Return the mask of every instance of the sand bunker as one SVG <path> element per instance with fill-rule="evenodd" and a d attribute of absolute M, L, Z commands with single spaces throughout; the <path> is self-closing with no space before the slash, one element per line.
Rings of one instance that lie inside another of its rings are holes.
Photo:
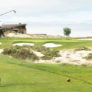
<path fill-rule="evenodd" d="M 58 57 L 54 59 L 55 63 L 57 61 L 61 61 L 58 63 L 65 63 L 69 64 L 80 65 L 84 64 L 87 65 L 91 64 L 92 66 L 92 60 L 87 60 L 83 57 L 85 57 L 90 53 L 92 53 L 92 51 L 79 51 L 67 50 L 64 50 L 60 51 L 60 53 L 61 57 Z"/>
<path fill-rule="evenodd" d="M 49 60 L 41 60 L 34 62 L 36 63 L 40 63 L 53 64 L 62 64 L 63 63 L 77 65 L 84 65 L 82 64 L 87 65 L 92 65 L 92 60 L 87 60 L 83 57 L 85 57 L 90 53 L 92 53 L 92 51 L 81 51 L 67 50 L 63 50 L 58 53 L 62 56 L 58 57 L 53 57 L 53 59 Z"/>
<path fill-rule="evenodd" d="M 62 45 L 51 43 L 47 43 L 42 46 L 49 47 L 58 47 L 62 46 Z"/>
<path fill-rule="evenodd" d="M 3 49 L 0 49 L 0 55 L 3 51 Z"/>
<path fill-rule="evenodd" d="M 43 57 L 44 56 L 41 52 L 33 51 L 33 53 L 39 57 Z"/>
<path fill-rule="evenodd" d="M 12 45 L 15 46 L 22 46 L 26 45 L 30 46 L 34 46 L 34 43 L 16 43 Z"/>

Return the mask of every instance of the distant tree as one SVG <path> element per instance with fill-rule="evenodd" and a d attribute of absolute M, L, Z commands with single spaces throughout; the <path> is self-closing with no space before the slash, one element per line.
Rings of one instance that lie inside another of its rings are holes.
<path fill-rule="evenodd" d="M 71 33 L 71 29 L 69 28 L 64 28 L 63 31 L 64 31 L 64 35 L 68 37 L 69 37 L 69 36 Z"/>

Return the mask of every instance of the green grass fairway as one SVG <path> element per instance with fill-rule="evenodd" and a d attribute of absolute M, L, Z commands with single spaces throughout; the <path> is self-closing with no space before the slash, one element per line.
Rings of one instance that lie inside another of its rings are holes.
<path fill-rule="evenodd" d="M 19 59 L 12 58 L 6 55 L 2 55 L 1 53 L 0 58 L 0 79 L 1 77 L 0 86 L 0 92 L 92 92 L 92 67 L 84 66 L 77 66 L 62 64 L 64 65 L 46 64 L 37 64 L 29 62 L 26 62 L 22 60 L 17 60 Z M 87 41 L 71 40 L 53 39 L 40 39 L 22 38 L 1 38 L 0 41 L 2 44 L 0 47 L 0 48 L 4 48 L 12 45 L 13 43 L 18 42 L 32 42 L 36 44 L 34 45 L 40 46 L 45 43 L 47 42 L 51 42 L 56 43 L 64 45 L 62 46 L 54 49 L 60 49 L 58 50 L 65 49 L 70 49 L 82 46 L 84 46 L 92 48 L 92 41 Z M 66 82 L 66 79 L 69 77 L 71 80 L 71 82 Z"/>
<path fill-rule="evenodd" d="M 63 65 L 53 65 L 39 64 L 27 63 L 23 61 L 8 57 L 9 56 L 0 55 L 0 77 L 2 80 L 0 86 L 0 92 L 91 92 L 92 90 L 92 67 L 77 66 Z M 70 83 L 66 82 L 66 80 L 69 76 L 71 78 L 71 82 Z"/>
<path fill-rule="evenodd" d="M 43 38 L 37 38 L 39 39 L 35 38 L 34 39 L 32 38 L 2 38 L 1 37 L 0 42 L 2 42 L 2 45 L 0 45 L 0 49 L 10 46 L 15 43 L 23 42 L 34 43 L 36 47 L 37 46 L 41 46 L 46 43 L 54 43 L 64 45 L 60 47 L 56 47 L 55 49 L 60 49 L 58 50 L 65 49 L 71 49 L 80 47 L 85 46 L 91 48 L 92 48 L 92 40 L 63 40 L 59 38 L 60 39 L 56 38 L 47 38 L 49 39 Z"/>

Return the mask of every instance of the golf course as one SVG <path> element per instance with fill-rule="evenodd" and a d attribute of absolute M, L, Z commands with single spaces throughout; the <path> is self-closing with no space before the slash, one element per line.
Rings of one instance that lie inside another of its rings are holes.
<path fill-rule="evenodd" d="M 17 58 L 1 53 L 0 56 L 0 92 L 92 92 L 92 66 L 83 65 L 79 65 L 65 64 L 66 63 L 60 64 L 51 64 L 37 63 L 31 62 L 31 60 L 27 62 L 26 60 L 21 59 Z M 18 43 L 33 43 L 34 45 L 34 47 L 38 47 L 42 46 L 46 43 L 52 43 L 62 45 L 58 47 L 48 47 L 56 50 L 65 50 L 76 49 L 81 47 L 85 47 L 91 49 L 92 49 L 92 40 L 81 40 L 71 39 L 67 40 L 62 38 L 25 38 L 8 38 L 4 37 L 6 38 L 0 38 L 0 49 L 4 49 L 13 46 L 13 44 Z M 68 81 L 67 83 L 67 79 L 70 79 L 69 83 Z"/>

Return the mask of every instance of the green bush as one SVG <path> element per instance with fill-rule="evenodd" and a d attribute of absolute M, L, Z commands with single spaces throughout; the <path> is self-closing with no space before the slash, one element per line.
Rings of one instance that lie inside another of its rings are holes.
<path fill-rule="evenodd" d="M 84 57 L 84 58 L 88 60 L 92 60 L 92 53 L 89 53 L 88 56 Z"/>
<path fill-rule="evenodd" d="M 61 61 L 59 60 L 57 60 L 56 63 L 61 63 Z"/>
<path fill-rule="evenodd" d="M 43 46 L 39 46 L 37 47 L 33 47 L 33 49 L 42 53 L 43 54 L 45 55 L 41 58 L 47 60 L 54 58 L 52 57 L 59 57 L 60 55 L 59 56 L 59 51 L 51 48 L 47 48 Z"/>
<path fill-rule="evenodd" d="M 15 57 L 16 58 L 25 59 L 34 60 L 38 60 L 39 59 L 38 56 L 35 55 L 30 48 L 17 46 L 11 46 L 13 47 L 9 47 L 5 49 L 4 50 L 3 54 L 9 55 Z"/>
<path fill-rule="evenodd" d="M 59 53 L 59 51 L 52 49 L 49 48 L 45 51 L 43 51 L 43 54 L 46 55 L 41 58 L 43 59 L 47 59 L 48 60 L 54 58 L 52 57 L 57 57 L 61 56 L 57 53 Z"/>
<path fill-rule="evenodd" d="M 54 57 L 59 57 L 60 55 L 59 56 L 59 52 L 60 51 L 49 48 L 47 48 L 43 46 L 35 47 L 21 46 L 10 46 L 12 47 L 5 48 L 3 54 L 9 55 L 16 58 L 24 59 L 27 60 L 25 59 L 32 60 L 36 60 L 43 59 L 48 60 L 53 58 Z M 40 53 L 44 54 L 44 56 L 40 58 L 33 53 L 33 49 L 35 51 L 42 52 Z"/>
<path fill-rule="evenodd" d="M 76 48 L 75 51 L 76 51 L 87 50 L 85 51 L 89 50 L 90 50 L 90 49 L 84 46 L 82 47 Z"/>
<path fill-rule="evenodd" d="M 46 51 L 48 48 L 47 48 L 43 46 L 35 46 L 31 48 L 35 50 L 37 51 L 40 52 Z"/>

